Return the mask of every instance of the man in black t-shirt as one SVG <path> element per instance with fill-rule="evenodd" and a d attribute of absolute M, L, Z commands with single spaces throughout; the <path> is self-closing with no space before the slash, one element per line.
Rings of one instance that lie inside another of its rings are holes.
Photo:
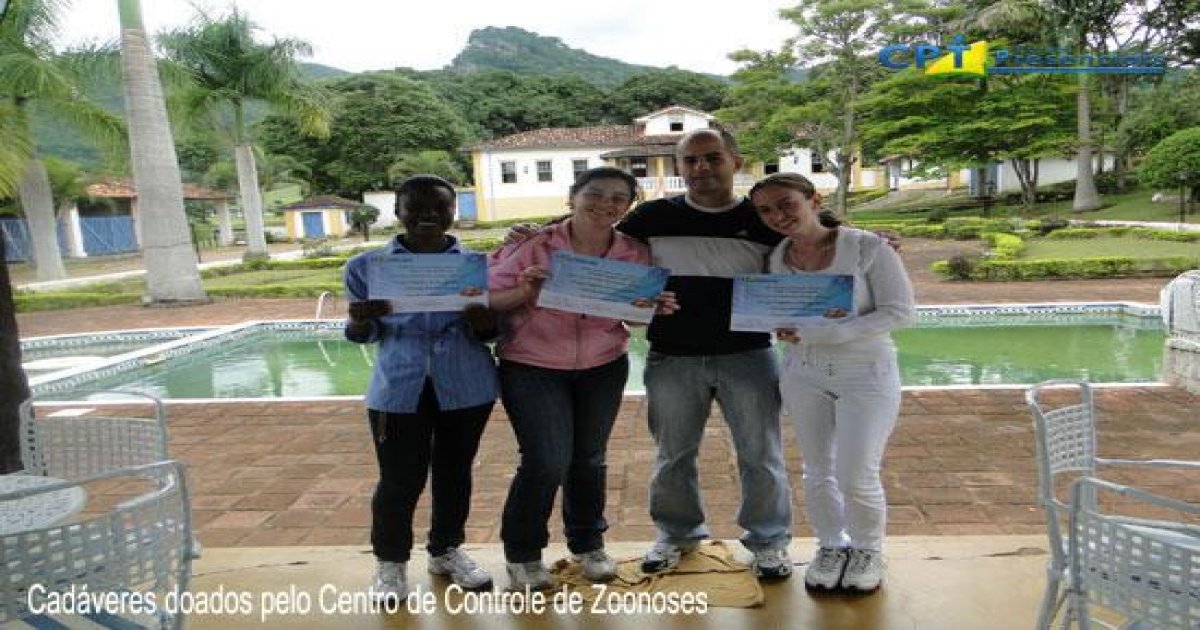
<path fill-rule="evenodd" d="M 704 129 L 685 134 L 676 147 L 676 165 L 687 186 L 687 194 L 639 204 L 617 227 L 620 231 L 650 243 L 656 265 L 672 270 L 667 290 L 676 292 L 680 310 L 668 318 L 655 318 L 648 330 L 650 347 L 645 374 L 650 430 L 657 444 L 657 458 L 650 491 L 650 511 L 659 533 L 656 545 L 643 557 L 642 570 L 649 573 L 671 569 L 708 534 L 698 482 L 697 456 L 714 397 L 720 405 L 734 443 L 741 485 L 741 502 L 736 521 L 746 531 L 740 540 L 755 554 L 754 569 L 759 578 L 786 578 L 792 571 L 787 551 L 791 522 L 790 490 L 784 461 L 779 415 L 778 372 L 769 334 L 729 331 L 733 275 L 763 272 L 765 256 L 782 238 L 763 224 L 749 201 L 733 194 L 733 178 L 744 162 L 730 133 L 716 129 Z"/>

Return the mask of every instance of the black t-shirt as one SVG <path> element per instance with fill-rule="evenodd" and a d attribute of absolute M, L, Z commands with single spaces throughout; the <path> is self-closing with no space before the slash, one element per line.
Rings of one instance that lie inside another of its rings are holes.
<path fill-rule="evenodd" d="M 672 270 L 666 289 L 675 292 L 681 309 L 672 315 L 655 317 L 647 332 L 652 350 L 672 355 L 720 355 L 770 347 L 770 335 L 763 333 L 733 332 L 729 330 L 732 293 L 732 275 L 764 273 L 766 254 L 782 240 L 781 236 L 764 225 L 750 202 L 744 198 L 736 207 L 720 212 L 706 212 L 690 206 L 682 196 L 647 201 L 630 212 L 617 227 L 620 231 L 651 244 L 655 264 Z"/>

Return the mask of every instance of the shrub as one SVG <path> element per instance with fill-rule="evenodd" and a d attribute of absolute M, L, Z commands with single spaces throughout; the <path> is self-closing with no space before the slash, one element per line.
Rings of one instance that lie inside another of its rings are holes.
<path fill-rule="evenodd" d="M 971 278 L 976 266 L 979 261 L 978 257 L 970 255 L 956 255 L 947 260 L 944 273 L 951 279 L 956 280 L 967 280 Z M 935 271 L 938 271 L 937 265 L 935 262 Z"/>
<path fill-rule="evenodd" d="M 1164 277 L 1174 276 L 1200 264 L 1200 257 L 1173 256 L 1149 259 L 1122 257 L 1104 257 L 1076 259 L 1000 260 L 985 260 L 978 263 L 970 273 L 970 279 L 999 281 L 1018 280 L 1107 278 L 1139 276 Z M 951 279 L 949 261 L 940 261 L 934 264 L 933 270 Z"/>
<path fill-rule="evenodd" d="M 1070 221 L 1056 217 L 1047 217 L 1040 221 L 1036 229 L 1040 235 L 1045 236 L 1052 232 L 1066 228 L 1070 225 Z"/>
<path fill-rule="evenodd" d="M 931 225 L 907 225 L 901 226 L 898 230 L 903 237 L 912 238 L 930 238 L 937 239 L 944 238 L 946 234 L 944 225 L 940 224 L 935 224 Z"/>
<path fill-rule="evenodd" d="M 930 211 L 926 216 L 926 221 L 929 223 L 942 223 L 946 221 L 949 216 L 950 212 L 948 208 L 938 208 Z"/>
<path fill-rule="evenodd" d="M 990 255 L 992 260 L 1016 260 L 1025 248 L 1025 243 L 1020 237 L 1013 234 L 991 232 L 984 234 L 984 237 L 991 247 Z"/>
<path fill-rule="evenodd" d="M 313 239 L 302 242 L 302 250 L 301 257 L 305 259 L 326 258 L 333 256 L 334 252 L 332 245 L 325 239 Z"/>

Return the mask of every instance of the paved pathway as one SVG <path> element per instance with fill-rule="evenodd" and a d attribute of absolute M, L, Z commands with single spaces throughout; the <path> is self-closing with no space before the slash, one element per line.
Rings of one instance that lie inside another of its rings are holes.
<path fill-rule="evenodd" d="M 368 543 L 369 505 L 376 469 L 361 406 L 351 402 L 296 403 L 170 405 L 170 452 L 189 466 L 195 523 L 201 541 L 209 547 Z M 1043 516 L 1035 501 L 1036 483 L 1032 426 L 1020 390 L 905 391 L 901 418 L 886 455 L 884 473 L 890 507 L 889 532 L 894 535 L 1033 534 L 1043 531 Z M 1200 449 L 1200 397 L 1167 387 L 1108 388 L 1097 393 L 1103 452 L 1111 456 L 1195 458 Z M 642 400 L 630 398 L 624 403 L 611 441 L 608 464 L 610 540 L 653 541 L 654 531 L 647 510 L 647 482 L 653 466 L 654 448 L 647 431 Z M 516 443 L 499 407 L 489 423 L 475 467 L 476 486 L 468 532 L 469 542 L 497 542 L 502 505 L 517 462 Z M 716 536 L 734 539 L 741 533 L 734 523 L 739 494 L 735 460 L 725 424 L 714 414 L 700 455 L 701 479 L 709 521 Z M 1166 472 L 1144 477 L 1116 476 L 1118 481 L 1135 482 L 1188 500 L 1200 501 L 1198 477 Z M 812 535 L 803 512 L 799 461 L 790 428 L 786 429 L 788 463 L 794 495 L 796 536 Z M 417 513 L 416 530 L 422 539 L 429 518 L 427 493 Z M 555 542 L 562 542 L 561 521 L 556 511 L 551 526 Z"/>

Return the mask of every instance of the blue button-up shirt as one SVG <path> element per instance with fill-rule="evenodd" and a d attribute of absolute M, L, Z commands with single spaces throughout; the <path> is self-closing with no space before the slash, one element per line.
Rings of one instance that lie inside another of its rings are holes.
<path fill-rule="evenodd" d="M 496 400 L 499 390 L 495 361 L 488 346 L 473 339 L 461 314 L 454 312 L 425 312 L 421 313 L 395 313 L 371 321 L 365 333 L 356 335 L 347 328 L 346 339 L 358 343 L 379 342 L 380 347 L 365 399 L 368 408 L 389 413 L 415 413 L 426 377 L 432 378 L 441 410 L 451 410 L 480 405 Z M 368 300 L 367 268 L 370 257 L 388 253 L 412 253 L 403 246 L 397 236 L 389 246 L 355 256 L 346 263 L 344 282 L 350 301 Z M 452 238 L 452 245 L 443 253 L 468 253 L 457 240 Z"/>

